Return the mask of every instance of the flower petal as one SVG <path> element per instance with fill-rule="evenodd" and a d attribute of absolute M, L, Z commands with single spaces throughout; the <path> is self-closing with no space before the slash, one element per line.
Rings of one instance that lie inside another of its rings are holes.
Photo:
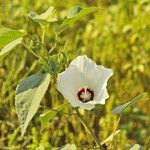
<path fill-rule="evenodd" d="M 95 62 L 93 61 L 85 55 L 81 56 L 79 56 L 71 62 L 69 67 L 74 67 L 75 65 L 82 74 L 83 72 L 83 75 L 87 77 L 87 81 L 83 81 L 88 84 L 85 86 L 88 86 L 93 89 L 95 86 L 97 82 L 97 79 L 99 79 L 99 69 Z"/>
<path fill-rule="evenodd" d="M 110 98 L 109 97 L 106 87 L 101 93 L 100 95 L 99 93 L 99 95 L 96 100 L 95 98 L 93 101 L 90 101 L 87 103 L 92 104 L 105 104 L 106 99 Z"/>
<path fill-rule="evenodd" d="M 59 91 L 63 94 L 66 99 L 72 103 L 74 104 L 72 105 L 76 105 L 76 92 L 81 86 L 82 85 L 81 74 L 77 69 L 76 67 L 71 67 L 73 68 L 68 68 L 63 72 L 59 74 L 58 75 L 57 83 L 58 87 L 57 87 Z"/>
<path fill-rule="evenodd" d="M 73 106 L 76 107 L 80 107 L 84 109 L 89 110 L 93 109 L 95 106 L 95 104 L 83 103 L 81 101 L 77 101 L 79 102 L 78 105 L 79 106 Z"/>
<path fill-rule="evenodd" d="M 95 97 L 97 97 L 100 93 L 101 95 L 102 90 L 107 86 L 107 82 L 110 77 L 113 73 L 111 69 L 106 68 L 102 66 L 99 66 L 93 61 L 85 55 L 81 56 L 79 56 L 71 62 L 70 67 L 76 66 L 79 70 L 81 72 L 87 77 L 87 81 L 86 82 L 89 87 L 93 89 L 96 94 Z"/>
<path fill-rule="evenodd" d="M 95 99 L 99 98 L 101 95 L 103 90 L 106 88 L 108 79 L 113 75 L 113 73 L 112 69 L 109 69 L 102 66 L 98 66 L 99 68 L 99 79 L 97 81 L 97 85 L 95 87 L 95 91 L 94 89 L 95 93 Z"/>

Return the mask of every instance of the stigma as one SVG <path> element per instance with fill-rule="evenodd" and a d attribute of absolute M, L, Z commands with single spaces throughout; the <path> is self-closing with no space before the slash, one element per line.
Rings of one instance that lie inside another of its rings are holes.
<path fill-rule="evenodd" d="M 94 96 L 94 91 L 89 88 L 80 88 L 80 89 L 77 94 L 79 100 L 83 102 L 84 103 L 88 102 L 93 100 Z"/>

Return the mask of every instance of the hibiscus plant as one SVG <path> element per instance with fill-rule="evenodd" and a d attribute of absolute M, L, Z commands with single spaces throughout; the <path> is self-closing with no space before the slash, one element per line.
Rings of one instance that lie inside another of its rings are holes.
<path fill-rule="evenodd" d="M 93 12 L 98 11 L 98 8 L 92 7 L 83 8 L 79 6 L 76 6 L 72 8 L 67 12 L 66 16 L 60 25 L 56 28 L 55 33 L 55 39 L 54 46 L 49 50 L 46 49 L 44 45 L 44 39 L 45 33 L 47 29 L 47 24 L 52 24 L 58 20 L 57 13 L 56 9 L 52 6 L 50 6 L 47 11 L 39 15 L 35 13 L 31 13 L 26 16 L 31 19 L 35 22 L 40 25 L 42 31 L 41 40 L 36 42 L 40 45 L 38 47 L 32 47 L 32 38 L 27 31 L 23 30 L 16 30 L 12 29 L 4 28 L 0 30 L 0 46 L 2 49 L 0 52 L 0 56 L 3 57 L 13 50 L 16 45 L 21 44 L 26 48 L 28 52 L 35 56 L 37 64 L 40 66 L 40 71 L 28 77 L 23 79 L 18 85 L 16 89 L 15 96 L 15 106 L 17 115 L 19 119 L 20 127 L 17 131 L 21 130 L 22 137 L 24 135 L 27 128 L 31 120 L 34 116 L 40 106 L 40 103 L 43 97 L 50 86 L 49 86 L 52 81 L 57 85 L 58 92 L 65 98 L 64 103 L 40 115 L 41 128 L 44 129 L 49 121 L 54 118 L 57 113 L 68 107 L 72 106 L 73 110 L 72 112 L 65 112 L 69 114 L 77 116 L 81 122 L 85 127 L 88 131 L 95 142 L 97 148 L 101 149 L 105 149 L 103 145 L 107 142 L 112 141 L 115 135 L 121 131 L 117 129 L 118 124 L 116 125 L 114 132 L 103 142 L 95 135 L 90 127 L 86 121 L 85 121 L 81 110 L 91 111 L 94 109 L 95 105 L 100 104 L 104 105 L 109 96 L 107 89 L 107 82 L 109 78 L 113 75 L 112 69 L 109 69 L 97 64 L 92 60 L 85 55 L 81 55 L 77 57 L 70 63 L 67 55 L 63 51 L 55 52 L 55 48 L 57 44 L 57 40 L 58 36 L 72 24 L 80 19 Z M 118 119 L 118 123 L 121 117 L 121 115 L 124 109 L 132 104 L 142 98 L 142 95 L 139 95 L 132 100 L 114 109 L 113 113 L 119 115 Z M 66 144 L 66 149 L 77 149 L 75 145 Z M 31 38 L 31 42 L 29 46 L 26 40 L 28 36 Z M 42 54 L 34 50 L 37 48 L 42 49 Z M 61 148 L 65 150 L 65 147 Z M 66 45 L 67 42 L 63 44 Z"/>

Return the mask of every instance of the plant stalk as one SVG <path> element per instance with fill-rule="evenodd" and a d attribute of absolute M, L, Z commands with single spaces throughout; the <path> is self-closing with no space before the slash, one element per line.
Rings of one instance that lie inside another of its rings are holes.
<path fill-rule="evenodd" d="M 23 43 L 21 44 L 31 53 L 38 59 L 39 59 L 39 56 L 33 51 L 29 48 Z"/>
<path fill-rule="evenodd" d="M 45 34 L 45 30 L 46 32 L 45 27 L 46 26 L 42 26 L 41 24 L 42 34 L 41 40 L 42 44 L 44 44 Z"/>
<path fill-rule="evenodd" d="M 81 114 L 79 112 L 77 108 L 75 109 L 76 111 L 76 113 L 81 122 L 87 130 L 95 142 L 100 148 L 101 150 L 105 150 L 104 149 L 100 142 L 93 132 L 92 129 L 91 129 L 83 118 Z"/>

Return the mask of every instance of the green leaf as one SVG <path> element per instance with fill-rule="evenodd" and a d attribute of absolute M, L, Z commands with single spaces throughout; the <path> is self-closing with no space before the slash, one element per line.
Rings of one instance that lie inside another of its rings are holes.
<path fill-rule="evenodd" d="M 35 74 L 29 77 L 28 77 L 24 80 L 17 86 L 15 98 L 15 103 L 16 111 L 18 115 L 19 121 L 20 123 L 22 136 L 23 136 L 28 125 L 30 121 L 36 113 L 38 109 L 40 102 L 43 97 L 45 93 L 48 88 L 50 81 L 50 75 L 46 73 L 47 74 L 44 74 L 39 72 Z"/>
<path fill-rule="evenodd" d="M 141 145 L 137 144 L 134 145 L 134 146 L 129 149 L 130 150 L 144 150 L 144 149 Z"/>
<path fill-rule="evenodd" d="M 115 114 L 120 114 L 121 113 L 128 107 L 139 101 L 141 99 L 142 99 L 144 94 L 141 94 L 137 96 L 130 101 L 113 109 L 112 112 Z"/>
<path fill-rule="evenodd" d="M 66 17 L 62 23 L 56 30 L 56 32 L 60 33 L 66 29 L 69 25 L 75 22 L 81 18 L 87 15 L 88 14 L 93 12 L 97 10 L 97 7 L 91 7 L 83 8 L 79 6 L 74 6 L 76 7 L 71 8 L 68 12 Z"/>
<path fill-rule="evenodd" d="M 83 8 L 79 6 L 74 6 L 76 7 L 72 7 L 67 13 L 66 19 L 67 17 L 67 19 L 72 18 L 78 14 Z"/>
<path fill-rule="evenodd" d="M 120 133 L 121 130 L 118 130 L 114 133 L 113 133 L 108 137 L 101 143 L 102 145 L 106 143 L 106 142 L 110 142 L 114 139 L 112 138 L 119 133 Z"/>
<path fill-rule="evenodd" d="M 28 14 L 29 17 L 36 22 L 40 24 L 44 24 L 43 25 L 50 22 L 54 22 L 57 21 L 56 13 L 56 9 L 52 6 L 50 6 L 47 11 L 41 14 L 42 15 L 38 15 L 34 13 L 32 13 Z"/>
<path fill-rule="evenodd" d="M 19 38 L 11 42 L 5 46 L 3 48 L 0 52 L 0 56 L 1 56 L 11 51 L 14 47 L 22 42 L 22 38 Z"/>
<path fill-rule="evenodd" d="M 56 116 L 58 112 L 59 112 L 65 108 L 66 104 L 67 104 L 69 103 L 65 103 L 57 107 L 53 108 L 53 110 L 49 110 L 49 111 L 45 113 L 40 115 L 41 129 L 41 131 L 45 128 L 48 122 Z"/>
<path fill-rule="evenodd" d="M 24 36 L 25 34 L 26 33 L 20 30 L 14 30 L 7 28 L 3 28 L 1 29 L 0 30 L 0 48 L 1 48 L 13 41 L 18 39 Z"/>

